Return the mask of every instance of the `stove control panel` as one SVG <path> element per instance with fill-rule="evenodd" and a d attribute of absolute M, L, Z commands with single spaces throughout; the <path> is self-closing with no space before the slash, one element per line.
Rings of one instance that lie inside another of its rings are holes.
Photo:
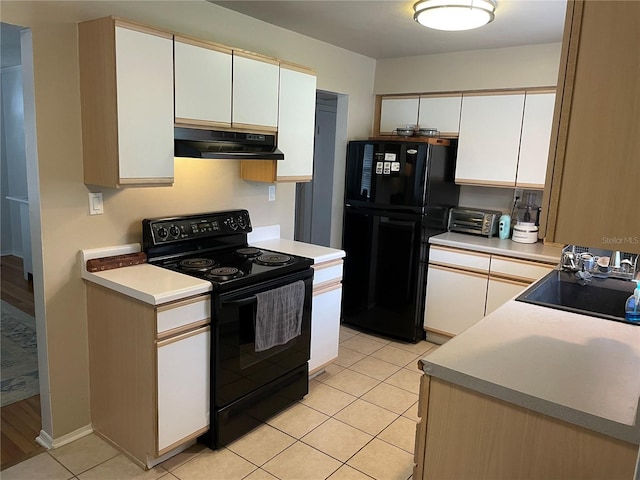
<path fill-rule="evenodd" d="M 211 237 L 234 234 L 245 234 L 252 231 L 248 210 L 237 210 L 237 211 L 217 212 L 169 218 L 147 219 L 143 220 L 143 243 L 145 249 L 154 246 L 196 239 L 204 239 Z"/>

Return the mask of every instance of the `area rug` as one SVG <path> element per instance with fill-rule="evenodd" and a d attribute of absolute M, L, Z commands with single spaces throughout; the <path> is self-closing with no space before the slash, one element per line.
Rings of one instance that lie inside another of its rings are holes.
<path fill-rule="evenodd" d="M 0 301 L 1 312 L 0 329 L 1 348 L 0 353 L 1 366 L 0 371 L 0 394 L 1 406 L 5 406 L 38 394 L 39 390 L 37 347 L 35 318 L 4 301 Z"/>

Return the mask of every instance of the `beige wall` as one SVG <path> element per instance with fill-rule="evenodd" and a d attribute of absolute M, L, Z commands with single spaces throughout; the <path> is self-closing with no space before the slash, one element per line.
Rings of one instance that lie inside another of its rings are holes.
<path fill-rule="evenodd" d="M 376 69 L 374 91 L 377 94 L 435 92 L 444 91 L 513 88 L 543 86 L 555 86 L 557 82 L 561 43 L 547 44 L 453 53 L 378 60 Z"/>
<path fill-rule="evenodd" d="M 362 138 L 369 134 L 373 108 L 374 60 L 235 13 L 204 1 L 82 2 L 18 2 L 2 1 L 2 21 L 32 28 L 33 38 L 37 139 L 41 193 L 44 286 L 52 418 L 52 431 L 47 432 L 55 439 L 90 424 L 87 331 L 85 289 L 79 273 L 78 250 L 141 241 L 140 220 L 147 217 L 234 208 L 248 208 L 255 226 L 280 223 L 284 236 L 291 238 L 293 230 L 295 185 L 278 185 L 276 202 L 267 202 L 267 185 L 250 184 L 239 179 L 239 167 L 237 162 L 176 159 L 174 187 L 115 190 L 103 189 L 105 214 L 89 217 L 87 192 L 101 190 L 84 186 L 82 177 L 81 127 L 76 22 L 113 15 L 188 34 L 310 66 L 318 72 L 318 89 L 349 94 L 348 138 Z"/>

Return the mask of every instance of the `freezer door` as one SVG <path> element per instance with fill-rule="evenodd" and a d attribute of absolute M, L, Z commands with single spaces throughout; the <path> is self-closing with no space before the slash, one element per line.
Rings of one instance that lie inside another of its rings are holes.
<path fill-rule="evenodd" d="M 424 298 L 428 242 L 422 242 L 424 221 L 418 216 L 375 212 L 346 207 L 345 212 L 343 247 L 347 253 L 344 268 L 343 291 L 343 314 L 345 323 L 365 328 L 378 333 L 413 342 L 419 340 L 423 335 L 421 314 Z"/>
<path fill-rule="evenodd" d="M 403 142 L 391 142 L 387 143 L 373 142 L 350 142 L 347 161 L 346 196 L 347 203 L 354 202 L 362 204 L 373 204 L 385 207 L 421 207 L 425 204 L 427 160 L 431 148 L 424 144 L 415 144 Z"/>

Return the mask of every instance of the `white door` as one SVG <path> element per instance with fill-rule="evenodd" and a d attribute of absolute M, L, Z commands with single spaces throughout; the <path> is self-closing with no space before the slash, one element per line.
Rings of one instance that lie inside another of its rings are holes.
<path fill-rule="evenodd" d="M 315 111 L 316 105 L 316 75 L 292 69 L 283 64 L 280 70 L 280 78 L 278 136 L 278 147 L 284 154 L 284 160 L 278 161 L 277 168 L 277 181 L 306 181 L 311 180 L 313 172 Z"/>
<path fill-rule="evenodd" d="M 449 268 L 430 264 L 428 268 L 427 290 L 424 327 L 439 332 L 453 336 L 459 334 L 484 317 L 485 301 L 487 289 L 488 275 Z"/>
<path fill-rule="evenodd" d="M 210 329 L 208 326 L 158 343 L 158 371 L 158 450 L 160 451 L 209 426 L 210 372 Z"/>
<path fill-rule="evenodd" d="M 505 279 L 490 277 L 488 283 L 485 315 L 488 315 L 515 296 L 521 294 L 529 285 L 529 283 Z"/>
<path fill-rule="evenodd" d="M 312 372 L 317 369 L 337 358 L 338 354 L 341 304 L 342 294 L 342 289 L 340 285 L 338 288 L 313 296 L 312 311 L 311 350 L 309 365 L 309 371 Z"/>
<path fill-rule="evenodd" d="M 215 126 L 229 127 L 231 123 L 232 73 L 232 59 L 231 50 L 218 49 L 208 44 L 196 45 L 181 41 L 180 37 L 176 37 L 174 41 L 175 49 L 174 59 L 175 81 L 175 111 L 176 123 L 191 123 Z"/>
<path fill-rule="evenodd" d="M 245 126 L 275 131 L 277 128 L 278 116 L 279 66 L 276 60 L 250 58 L 234 51 L 233 56 L 233 101 L 232 122 L 234 126 Z"/>
<path fill-rule="evenodd" d="M 409 124 L 416 125 L 418 118 L 418 111 L 419 101 L 418 97 L 412 97 L 408 98 L 383 98 L 381 105 L 380 134 L 390 134 L 395 133 L 396 129 L 400 127 L 404 127 Z"/>
<path fill-rule="evenodd" d="M 463 95 L 459 94 L 454 96 L 438 97 L 420 97 L 418 122 L 421 128 L 435 128 L 439 131 L 441 135 L 445 134 L 458 135 L 460 124 L 460 120 L 462 96 Z"/>
<path fill-rule="evenodd" d="M 552 125 L 555 103 L 555 93 L 527 93 L 526 95 L 518 166 L 516 183 L 518 187 L 527 188 L 544 188 Z"/>
<path fill-rule="evenodd" d="M 515 186 L 524 102 L 524 94 L 506 94 L 502 95 L 463 96 L 457 161 L 455 178 L 458 184 L 476 184 L 500 186 Z"/>
<path fill-rule="evenodd" d="M 172 39 L 116 26 L 116 56 L 119 168 L 120 183 L 136 183 L 136 179 L 172 179 L 174 158 L 173 67 L 173 43 Z"/>

